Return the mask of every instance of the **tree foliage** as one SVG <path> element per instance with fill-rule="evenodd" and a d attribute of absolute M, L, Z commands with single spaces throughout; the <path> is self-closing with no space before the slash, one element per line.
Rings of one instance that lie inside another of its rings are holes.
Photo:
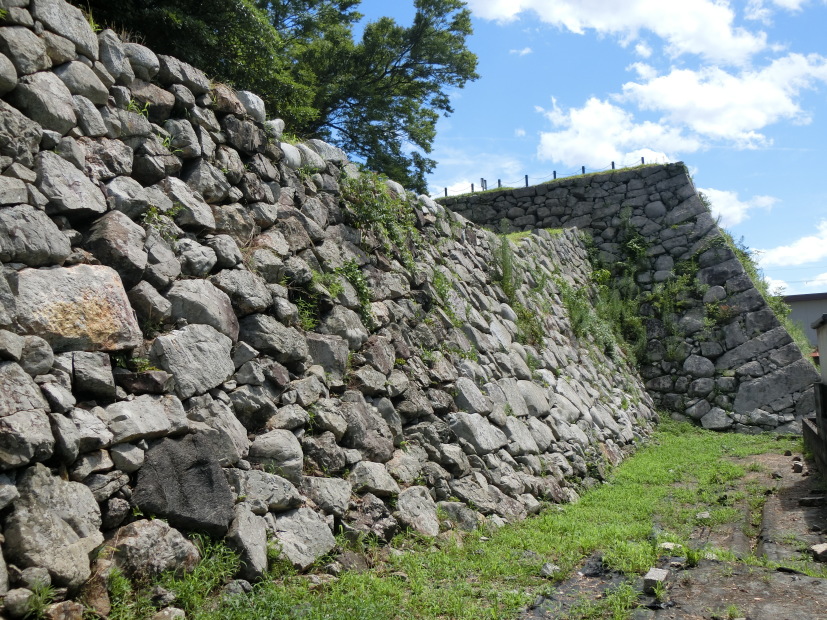
<path fill-rule="evenodd" d="M 173 55 L 201 68 L 215 78 L 262 95 L 271 114 L 283 118 L 291 131 L 304 137 L 320 137 L 340 146 L 358 160 L 413 189 L 425 192 L 425 177 L 437 163 L 429 157 L 440 114 L 451 114 L 450 91 L 476 78 L 476 56 L 466 48 L 466 39 L 472 32 L 469 12 L 462 0 L 413 0 L 417 12 L 410 27 L 386 17 L 366 25 L 359 41 L 354 39 L 353 28 L 363 16 L 356 11 L 360 0 L 118 0 L 72 0 L 85 9 L 91 10 L 96 21 L 126 32 L 158 52 Z"/>

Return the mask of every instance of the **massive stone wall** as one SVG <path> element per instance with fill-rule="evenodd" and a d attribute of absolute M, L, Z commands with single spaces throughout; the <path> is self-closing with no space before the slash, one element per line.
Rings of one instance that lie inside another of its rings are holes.
<path fill-rule="evenodd" d="M 618 350 L 611 356 L 573 333 L 560 296 L 560 286 L 589 287 L 591 268 L 580 235 L 540 233 L 509 243 L 425 198 L 409 196 L 393 182 L 377 186 L 415 215 L 416 243 L 391 239 L 370 222 L 371 202 L 357 209 L 342 194 L 360 176 L 341 151 L 317 140 L 295 145 L 280 141 L 281 122 L 268 121 L 259 97 L 210 82 L 202 71 L 136 44 L 122 42 L 112 30 L 95 34 L 80 12 L 61 0 L 0 0 L 6 16 L 0 29 L 0 521 L 0 591 L 8 617 L 22 615 L 33 584 L 50 582 L 71 596 L 83 589 L 94 611 L 106 615 L 105 576 L 113 564 L 130 576 L 192 568 L 199 551 L 180 534 L 195 531 L 226 538 L 245 561 L 239 578 L 258 579 L 266 570 L 269 543 L 302 570 L 335 548 L 333 531 L 388 540 L 401 527 L 432 537 L 446 527 L 468 528 L 519 519 L 540 509 L 540 501 L 571 501 L 651 429 L 657 415 L 636 370 Z M 77 612 L 69 600 L 53 614 Z"/>
<path fill-rule="evenodd" d="M 752 282 L 697 192 L 682 162 L 634 168 L 563 179 L 541 185 L 440 199 L 441 204 L 474 222 L 505 232 L 549 228 L 579 228 L 592 238 L 594 262 L 613 272 L 615 286 L 624 286 L 624 278 L 633 278 L 642 299 L 641 313 L 645 315 L 648 341 L 641 370 L 648 390 L 659 407 L 717 430 L 800 432 L 802 417 L 813 412 L 814 404 L 811 386 L 819 378 L 813 366 L 805 359 Z"/>

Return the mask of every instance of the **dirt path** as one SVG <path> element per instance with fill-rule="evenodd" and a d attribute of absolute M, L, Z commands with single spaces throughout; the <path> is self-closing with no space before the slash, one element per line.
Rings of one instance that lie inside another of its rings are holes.
<path fill-rule="evenodd" d="M 747 497 L 735 506 L 744 517 L 735 522 L 715 527 L 697 527 L 691 537 L 691 547 L 729 550 L 737 558 L 764 557 L 781 565 L 778 570 L 753 565 L 749 562 L 703 559 L 690 568 L 685 556 L 661 557 L 659 567 L 669 570 L 667 585 L 660 601 L 653 596 L 639 596 L 640 607 L 632 613 L 632 618 L 662 620 L 680 619 L 827 620 L 827 579 L 809 577 L 799 572 L 805 566 L 815 566 L 808 547 L 827 541 L 827 499 L 824 482 L 815 472 L 814 465 L 792 455 L 765 454 L 736 460 L 748 470 L 747 475 L 735 482 L 731 492 L 746 491 Z M 606 593 L 628 581 L 628 577 L 605 570 L 597 555 L 589 559 L 575 575 L 558 585 L 553 594 L 540 600 L 523 616 L 524 620 L 559 618 L 611 617 L 610 612 L 589 616 L 589 605 L 606 598 Z M 766 492 L 763 510 L 750 509 L 749 493 Z M 643 591 L 643 579 L 639 578 L 630 585 L 639 591 Z"/>

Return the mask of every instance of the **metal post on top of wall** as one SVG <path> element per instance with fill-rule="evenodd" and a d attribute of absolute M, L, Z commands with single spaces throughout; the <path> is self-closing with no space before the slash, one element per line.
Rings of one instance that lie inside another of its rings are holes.
<path fill-rule="evenodd" d="M 525 187 L 528 187 L 528 175 L 525 175 Z"/>
<path fill-rule="evenodd" d="M 585 166 L 582 166 L 581 168 L 582 174 L 585 174 Z"/>

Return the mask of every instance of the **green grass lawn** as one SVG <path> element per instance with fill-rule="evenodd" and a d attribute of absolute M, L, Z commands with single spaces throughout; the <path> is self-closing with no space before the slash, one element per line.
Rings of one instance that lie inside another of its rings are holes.
<path fill-rule="evenodd" d="M 226 577 L 234 571 L 237 560 L 222 544 L 201 541 L 206 557 L 198 571 L 184 578 L 164 577 L 161 584 L 179 594 L 178 606 L 185 608 L 188 618 L 242 619 L 273 618 L 341 619 L 371 618 L 513 618 L 538 595 L 554 587 L 554 581 L 541 577 L 540 568 L 547 561 L 559 566 L 561 580 L 596 550 L 603 553 L 605 563 L 632 576 L 640 575 L 656 562 L 659 542 L 686 542 L 701 510 L 709 511 L 711 525 L 737 519 L 736 510 L 719 499 L 731 482 L 745 475 L 746 469 L 726 458 L 802 449 L 800 438 L 717 434 L 686 425 L 665 422 L 650 442 L 613 471 L 610 482 L 585 492 L 577 504 L 549 505 L 540 515 L 500 529 L 428 540 L 407 536 L 394 539 L 392 547 L 402 553 L 390 554 L 377 547 L 366 549 L 366 554 L 384 558 L 373 571 L 345 574 L 332 582 L 314 585 L 307 575 L 298 575 L 277 560 L 270 579 L 256 585 L 254 594 L 220 598 L 216 595 Z M 117 576 L 112 581 L 114 610 L 111 618 L 147 618 L 154 612 L 140 588 Z M 576 617 L 624 617 L 638 594 L 629 584 L 620 588 L 597 607 L 587 604 Z"/>

